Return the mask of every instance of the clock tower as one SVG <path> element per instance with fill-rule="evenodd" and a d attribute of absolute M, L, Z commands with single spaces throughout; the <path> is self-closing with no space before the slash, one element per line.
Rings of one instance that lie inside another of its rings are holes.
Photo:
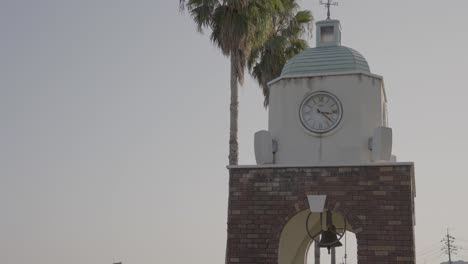
<path fill-rule="evenodd" d="M 368 62 L 358 51 L 341 45 L 341 28 L 339 20 L 325 20 L 317 23 L 317 47 L 308 49 L 291 59 L 285 66 L 280 77 L 269 83 L 270 95 L 269 102 L 269 131 L 262 131 L 256 135 L 255 149 L 258 164 L 320 165 L 327 164 L 353 164 L 394 161 L 395 158 L 391 156 L 392 130 L 388 127 L 385 89 L 382 76 L 371 73 Z M 273 145 L 269 147 L 270 138 Z"/>
<path fill-rule="evenodd" d="M 355 233 L 358 245 L 358 264 L 383 263 L 415 263 L 414 226 L 414 199 L 415 195 L 414 164 L 410 162 L 396 162 L 396 157 L 392 153 L 392 130 L 389 125 L 387 114 L 387 100 L 383 78 L 371 72 L 368 62 L 363 55 L 354 49 L 341 45 L 341 21 L 328 19 L 316 23 L 317 47 L 304 50 L 286 63 L 280 76 L 269 83 L 269 110 L 268 130 L 259 131 L 254 136 L 256 165 L 230 167 L 227 257 L 226 263 L 306 264 L 307 249 L 315 238 L 311 234 L 319 233 L 332 223 L 341 223 L 344 230 Z M 325 197 L 323 212 L 313 211 L 309 201 L 312 196 Z"/>

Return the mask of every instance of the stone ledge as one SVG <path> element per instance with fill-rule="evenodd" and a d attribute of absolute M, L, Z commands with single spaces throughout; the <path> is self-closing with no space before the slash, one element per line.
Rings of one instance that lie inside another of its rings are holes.
<path fill-rule="evenodd" d="M 328 164 L 326 163 L 311 165 L 312 164 L 306 165 L 302 164 L 296 165 L 286 165 L 276 164 L 254 165 L 230 165 L 226 167 L 229 169 L 264 169 L 287 168 L 319 168 L 342 167 L 381 167 L 404 166 L 409 166 L 414 167 L 414 162 L 385 162 L 383 163 L 372 163 L 352 164 L 348 164 L 332 163 Z"/>

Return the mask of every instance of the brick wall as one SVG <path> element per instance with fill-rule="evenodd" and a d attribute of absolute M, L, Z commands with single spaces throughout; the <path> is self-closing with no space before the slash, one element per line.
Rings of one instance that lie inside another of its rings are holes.
<path fill-rule="evenodd" d="M 406 163 L 386 166 L 327 167 L 319 168 L 274 168 L 234 167 L 230 168 L 228 224 L 228 234 L 226 263 L 256 264 L 261 263 L 277 264 L 279 241 L 282 229 L 291 218 L 299 212 L 308 208 L 306 195 L 311 194 L 327 194 L 328 208 L 344 215 L 355 231 L 358 245 L 358 264 L 374 264 L 415 263 L 414 228 L 414 186 L 413 165 Z"/>

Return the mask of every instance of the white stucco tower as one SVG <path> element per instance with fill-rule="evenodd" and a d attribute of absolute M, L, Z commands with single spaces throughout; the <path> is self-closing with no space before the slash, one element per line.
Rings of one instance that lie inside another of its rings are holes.
<path fill-rule="evenodd" d="M 386 97 L 382 77 L 372 73 L 365 58 L 355 50 L 341 45 L 341 26 L 339 20 L 327 20 L 317 22 L 317 40 L 316 47 L 305 50 L 287 62 L 280 77 L 269 83 L 269 120 L 268 131 L 257 132 L 255 136 L 255 153 L 258 164 L 299 165 L 358 164 L 396 161 L 391 154 L 392 146 L 392 130 L 388 127 L 387 116 Z"/>

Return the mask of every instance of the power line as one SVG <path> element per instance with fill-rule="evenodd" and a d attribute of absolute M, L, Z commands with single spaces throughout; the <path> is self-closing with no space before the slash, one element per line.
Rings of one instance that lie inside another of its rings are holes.
<path fill-rule="evenodd" d="M 425 256 L 426 255 L 435 253 L 439 253 L 441 252 L 440 249 L 440 245 L 441 244 L 437 245 L 437 247 L 425 250 L 424 253 L 417 253 L 416 255 L 419 257 Z"/>
<path fill-rule="evenodd" d="M 419 249 L 415 252 L 420 253 L 421 253 L 425 251 L 430 248 L 433 248 L 435 246 L 439 246 L 440 241 L 435 241 L 437 242 L 433 242 L 433 243 L 428 245 L 424 248 L 423 249 Z"/>
<path fill-rule="evenodd" d="M 442 254 L 441 250 L 439 249 L 435 249 L 437 250 L 434 250 L 430 252 L 428 252 L 424 254 L 418 255 L 418 258 L 422 258 L 422 257 L 426 258 L 432 256 L 436 254 L 440 254 L 438 255 Z"/>

